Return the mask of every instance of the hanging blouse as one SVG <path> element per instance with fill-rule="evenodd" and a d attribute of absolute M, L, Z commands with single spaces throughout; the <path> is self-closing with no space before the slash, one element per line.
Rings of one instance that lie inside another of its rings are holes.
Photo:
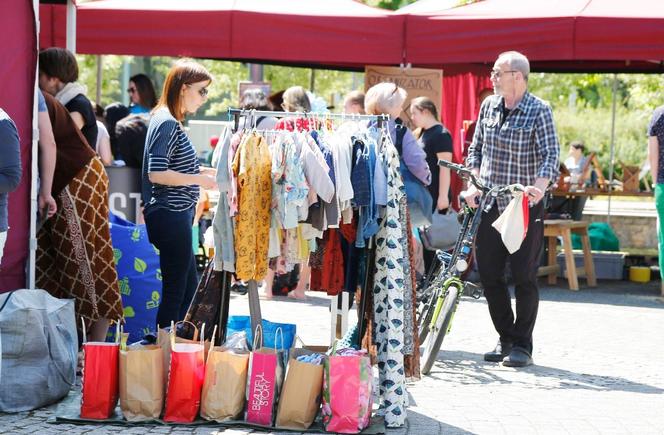
<path fill-rule="evenodd" d="M 262 280 L 267 271 L 269 239 L 272 182 L 271 175 L 272 162 L 267 143 L 263 137 L 252 133 L 244 137 L 234 157 L 232 167 L 233 173 L 237 179 L 238 212 L 235 223 L 235 239 L 236 273 L 239 280 Z"/>

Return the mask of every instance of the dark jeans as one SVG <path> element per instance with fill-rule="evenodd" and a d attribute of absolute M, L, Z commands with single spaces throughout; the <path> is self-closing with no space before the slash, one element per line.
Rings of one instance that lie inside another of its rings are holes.
<path fill-rule="evenodd" d="M 518 251 L 510 255 L 502 241 L 499 233 L 492 225 L 499 215 L 496 205 L 483 215 L 476 239 L 476 255 L 480 277 L 494 326 L 502 342 L 508 342 L 532 352 L 532 335 L 538 311 L 539 295 L 537 284 L 537 272 L 543 239 L 543 205 L 540 203 L 530 209 L 527 235 Z M 505 268 L 508 257 L 510 261 L 512 276 L 515 287 L 516 309 L 516 320 L 511 304 L 511 299 L 505 278 Z"/>
<path fill-rule="evenodd" d="M 170 326 L 171 321 L 176 322 L 183 320 L 196 289 L 198 281 L 194 256 L 192 248 L 192 230 L 194 207 L 186 211 L 176 212 L 163 209 L 152 210 L 145 217 L 146 224 L 149 240 L 159 250 L 162 279 L 162 296 L 157 315 L 157 325 L 162 328 Z"/>

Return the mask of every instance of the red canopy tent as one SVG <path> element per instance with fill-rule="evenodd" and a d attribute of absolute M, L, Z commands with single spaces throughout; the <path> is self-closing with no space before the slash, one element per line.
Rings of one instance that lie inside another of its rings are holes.
<path fill-rule="evenodd" d="M 664 1 L 642 0 L 617 1 L 605 0 L 593 0 L 576 16 L 574 52 L 576 60 L 602 60 L 627 61 L 642 61 L 650 63 L 661 72 L 664 59 Z M 625 69 L 629 69 L 630 65 L 626 65 Z"/>
<path fill-rule="evenodd" d="M 370 7 L 353 0 L 186 0 L 100 0 L 77 5 L 77 52 L 86 54 L 158 55 L 245 60 L 268 62 L 360 68 L 367 64 L 398 64 L 402 57 L 402 33 L 404 18 L 389 11 Z M 40 38 L 41 46 L 64 45 L 64 40 L 57 36 L 64 35 L 65 10 L 63 6 L 42 5 L 42 12 L 53 25 Z"/>
<path fill-rule="evenodd" d="M 23 0 L 4 0 L 3 5 L 3 12 L 0 16 L 0 28 L 5 36 L 0 47 L 0 79 L 0 105 L 15 122 L 20 137 L 22 169 L 22 178 L 19 188 L 9 195 L 9 227 L 8 238 L 0 268 L 0 292 L 25 287 L 25 261 L 28 255 L 30 205 L 32 137 L 33 103 L 35 82 L 37 50 L 35 23 L 32 2 Z"/>
<path fill-rule="evenodd" d="M 403 9 L 406 14 L 405 41 L 406 61 L 422 66 L 428 66 L 475 63 L 480 64 L 492 64 L 498 53 L 509 50 L 516 50 L 525 54 L 531 61 L 531 68 L 535 71 L 622 72 L 664 72 L 664 44 L 664 3 L 647 0 L 620 2 L 613 0 L 552 0 L 545 2 L 526 0 L 487 0 L 455 8 L 446 8 L 431 0 L 422 0 Z"/>
<path fill-rule="evenodd" d="M 230 56 L 231 7 L 234 1 L 204 0 L 140 0 L 105 0 L 77 4 L 77 52 L 85 54 L 117 54 L 147 56 L 156 55 L 225 58 Z"/>
<path fill-rule="evenodd" d="M 292 63 L 363 67 L 368 64 L 398 64 L 402 59 L 402 33 L 404 17 L 385 10 L 370 7 L 353 0 L 240 0 L 235 3 L 232 24 L 232 58 Z"/>

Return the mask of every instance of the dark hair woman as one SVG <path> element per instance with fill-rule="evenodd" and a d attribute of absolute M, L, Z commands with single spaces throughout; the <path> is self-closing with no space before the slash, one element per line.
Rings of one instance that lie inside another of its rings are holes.
<path fill-rule="evenodd" d="M 151 80 L 146 74 L 136 74 L 129 79 L 129 86 L 127 90 L 129 94 L 131 102 L 129 109 L 131 114 L 146 113 L 150 112 L 155 107 L 157 100 L 155 90 Z"/>
<path fill-rule="evenodd" d="M 39 53 L 39 87 L 45 92 L 55 97 L 68 110 L 76 125 L 81 131 L 91 149 L 95 149 L 98 132 L 97 122 L 92 104 L 86 96 L 87 89 L 82 84 L 78 83 L 79 71 L 76 58 L 73 53 L 63 48 L 53 47 L 44 50 Z"/>
<path fill-rule="evenodd" d="M 145 220 L 149 239 L 160 251 L 160 263 L 162 275 L 162 297 L 157 316 L 157 324 L 163 326 L 183 319 L 197 285 L 196 267 L 192 247 L 192 227 L 195 207 L 199 196 L 199 186 L 208 189 L 216 188 L 215 170 L 208 168 L 200 168 L 196 152 L 181 123 L 187 114 L 196 112 L 206 101 L 212 77 L 203 66 L 190 60 L 183 59 L 176 62 L 167 75 L 160 100 L 152 113 L 146 138 L 143 162 L 143 183 L 142 194 Z"/>
<path fill-rule="evenodd" d="M 453 149 L 452 138 L 449 132 L 440 122 L 436 106 L 431 99 L 424 97 L 417 97 L 410 101 L 410 113 L 413 124 L 421 130 L 419 139 L 423 146 L 426 156 L 426 160 L 431 173 L 431 183 L 428 188 L 433 200 L 434 211 L 445 211 L 449 208 L 451 199 L 450 192 L 450 170 L 437 165 L 438 160 L 452 161 Z M 435 252 L 424 249 L 423 253 L 425 269 L 429 270 L 434 260 Z"/>

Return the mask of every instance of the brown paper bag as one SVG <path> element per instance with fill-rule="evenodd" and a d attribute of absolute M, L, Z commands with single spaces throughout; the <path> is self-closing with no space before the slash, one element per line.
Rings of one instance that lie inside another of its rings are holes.
<path fill-rule="evenodd" d="M 317 365 L 298 361 L 290 358 L 288 366 L 286 377 L 280 398 L 275 426 L 279 428 L 298 430 L 307 430 L 312 424 L 320 407 L 321 394 L 323 383 L 323 365 Z"/>
<path fill-rule="evenodd" d="M 202 418 L 219 422 L 238 419 L 242 414 L 244 407 L 249 358 L 249 351 L 229 349 L 222 347 L 215 347 L 210 350 L 206 365 L 206 370 L 202 396 L 200 413 Z"/>
<path fill-rule="evenodd" d="M 160 416 L 164 402 L 163 359 L 162 349 L 157 345 L 131 347 L 120 351 L 119 362 L 119 380 L 120 404 L 123 415 L 127 421 L 142 421 L 156 419 Z"/>

